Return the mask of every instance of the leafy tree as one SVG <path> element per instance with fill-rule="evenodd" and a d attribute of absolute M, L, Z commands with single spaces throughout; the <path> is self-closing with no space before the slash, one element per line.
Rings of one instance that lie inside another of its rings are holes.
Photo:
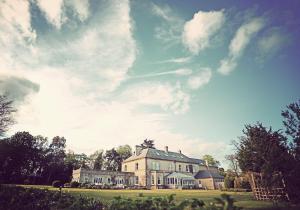
<path fill-rule="evenodd" d="M 13 101 L 7 99 L 7 97 L 3 95 L 0 95 L 0 137 L 4 135 L 4 134 L 7 130 L 9 126 L 13 124 L 14 122 L 12 115 L 12 114 L 17 111 L 13 108 Z"/>
<path fill-rule="evenodd" d="M 117 152 L 121 157 L 122 161 L 128 158 L 132 155 L 132 150 L 130 146 L 128 145 L 125 145 L 117 147 L 116 152 L 117 150 Z"/>
<path fill-rule="evenodd" d="M 244 135 L 239 138 L 239 142 L 236 142 L 235 144 L 237 151 L 236 156 L 240 167 L 243 172 L 249 172 L 247 171 L 262 173 L 265 177 L 265 186 L 273 186 L 277 182 L 282 180 L 273 180 L 273 174 L 280 174 L 287 170 L 287 163 L 290 159 L 286 143 L 287 139 L 282 135 L 280 131 L 274 131 L 270 128 L 268 129 L 261 124 L 262 123 L 258 123 L 254 125 L 246 125 L 243 131 Z"/>
<path fill-rule="evenodd" d="M 152 148 L 155 149 L 154 145 L 154 141 L 155 140 L 145 139 L 141 145 L 142 149 Z"/>
<path fill-rule="evenodd" d="M 209 155 L 205 154 L 207 155 L 205 155 L 201 158 L 209 164 L 207 165 L 213 166 L 217 166 L 221 163 L 219 161 L 215 160 L 213 156 Z"/>
<path fill-rule="evenodd" d="M 229 163 L 230 170 L 232 170 L 237 178 L 239 175 L 239 169 L 238 160 L 236 154 L 232 154 L 230 155 L 226 155 L 225 158 Z"/>
<path fill-rule="evenodd" d="M 67 174 L 65 173 L 64 160 L 66 156 L 65 152 L 66 142 L 66 138 L 57 136 L 52 139 L 51 145 L 50 143 L 49 148 L 47 155 L 48 165 L 47 170 L 46 172 L 48 177 L 47 179 L 47 183 L 50 184 L 55 180 L 62 180 L 67 181 Z"/>
<path fill-rule="evenodd" d="M 120 171 L 121 169 L 121 164 L 122 160 L 120 155 L 118 153 L 113 147 L 111 150 L 107 150 L 104 157 L 105 157 L 105 165 L 107 170 Z"/>
<path fill-rule="evenodd" d="M 292 103 L 288 105 L 286 110 L 282 111 L 281 115 L 282 115 L 284 119 L 283 122 L 285 128 L 285 132 L 292 140 L 291 145 L 293 152 L 293 154 L 298 161 L 300 161 L 300 99 L 298 102 Z"/>
<path fill-rule="evenodd" d="M 32 136 L 29 132 L 19 132 L 12 136 L 12 137 L 1 140 L 0 149 L 0 163 L 2 166 L 0 172 L 0 181 L 8 183 L 22 183 L 24 179 L 30 176 L 32 177 L 36 176 L 40 173 L 43 168 L 44 160 L 44 156 L 45 140 L 39 136 L 37 137 Z"/>
<path fill-rule="evenodd" d="M 285 175 L 289 192 L 289 195 L 296 200 L 300 201 L 300 179 L 299 175 L 300 167 L 300 99 L 298 102 L 292 103 L 288 105 L 286 110 L 282 111 L 283 121 L 283 123 L 285 128 L 285 132 L 291 140 L 290 145 L 290 152 L 292 155 L 292 157 L 288 164 L 290 166 L 289 170 Z"/>
<path fill-rule="evenodd" d="M 89 157 L 93 163 L 92 165 L 93 169 L 97 170 L 101 170 L 103 168 L 104 164 L 105 161 L 103 156 L 105 155 L 103 153 L 105 152 L 102 150 L 97 150 L 97 151 L 90 155 Z"/>

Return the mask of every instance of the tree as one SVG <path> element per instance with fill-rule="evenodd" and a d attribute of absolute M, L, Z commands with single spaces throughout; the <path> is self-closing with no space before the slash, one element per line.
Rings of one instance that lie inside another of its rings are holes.
<path fill-rule="evenodd" d="M 152 148 L 155 149 L 154 145 L 154 141 L 155 140 L 145 139 L 141 145 L 142 149 Z"/>
<path fill-rule="evenodd" d="M 116 149 L 117 153 L 121 156 L 122 161 L 128 158 L 132 155 L 132 150 L 130 146 L 128 145 L 123 145 L 122 147 L 122 145 L 116 148 L 118 149 Z"/>
<path fill-rule="evenodd" d="M 299 102 L 292 103 L 288 105 L 286 110 L 282 111 L 283 123 L 285 128 L 285 132 L 287 136 L 291 139 L 290 146 L 290 152 L 292 155 L 292 157 L 288 164 L 290 167 L 289 171 L 285 175 L 289 192 L 289 195 L 296 200 L 300 200 L 300 179 L 299 175 L 300 167 L 300 100 L 297 101 Z"/>
<path fill-rule="evenodd" d="M 258 123 L 254 125 L 245 125 L 245 129 L 243 130 L 244 136 L 239 137 L 239 142 L 235 142 L 236 150 L 237 150 L 236 155 L 240 168 L 244 172 L 257 172 L 263 174 L 265 178 L 265 186 L 273 186 L 277 183 L 281 183 L 281 178 L 273 179 L 275 174 L 279 174 L 283 173 L 287 171 L 288 163 L 290 159 L 286 142 L 288 140 L 282 135 L 280 131 L 273 131 L 271 127 L 268 129 L 261 124 L 262 123 Z"/>
<path fill-rule="evenodd" d="M 48 177 L 47 179 L 47 183 L 50 184 L 55 180 L 59 180 L 66 181 L 70 178 L 68 176 L 65 172 L 65 169 L 64 160 L 66 156 L 65 152 L 66 142 L 66 138 L 57 136 L 53 138 L 48 150 L 47 156 L 48 164 L 47 170 L 46 172 Z"/>
<path fill-rule="evenodd" d="M 4 135 L 4 134 L 7 130 L 9 126 L 13 124 L 14 122 L 12 115 L 12 114 L 17 111 L 13 108 L 13 101 L 7 99 L 7 97 L 3 95 L 0 95 L 0 137 Z"/>
<path fill-rule="evenodd" d="M 102 150 L 97 150 L 97 151 L 90 155 L 89 157 L 91 160 L 93 164 L 92 165 L 93 169 L 97 170 L 101 170 L 102 169 L 104 165 L 104 161 L 105 161 L 103 156 L 105 155 L 103 153 L 105 152 Z"/>
<path fill-rule="evenodd" d="M 286 110 L 282 111 L 281 115 L 282 115 L 284 119 L 283 122 L 285 128 L 285 132 L 292 140 L 291 145 L 293 152 L 293 154 L 298 161 L 300 161 L 300 99 L 298 102 L 292 103 L 288 105 Z"/>
<path fill-rule="evenodd" d="M 117 152 L 115 149 L 115 148 L 110 149 L 112 150 L 107 150 L 104 157 L 105 157 L 105 162 L 106 170 L 119 171 L 121 170 L 121 161 L 122 163 L 121 157 Z"/>
<path fill-rule="evenodd" d="M 209 155 L 205 154 L 207 155 L 205 155 L 201 158 L 205 161 L 206 161 L 207 164 L 211 166 L 217 166 L 221 163 L 220 162 L 214 159 L 213 156 Z"/>
<path fill-rule="evenodd" d="M 0 172 L 0 178 L 1 182 L 12 183 L 22 183 L 26 178 L 30 177 L 34 177 L 38 175 L 41 171 L 44 165 L 44 156 L 45 140 L 41 136 L 35 137 L 27 132 L 18 132 L 11 137 L 1 140 L 0 149 L 0 163 L 2 166 Z"/>
<path fill-rule="evenodd" d="M 238 160 L 236 154 L 232 154 L 230 155 L 226 155 L 225 158 L 229 163 L 230 171 L 231 169 L 237 178 L 239 175 L 239 169 Z"/>

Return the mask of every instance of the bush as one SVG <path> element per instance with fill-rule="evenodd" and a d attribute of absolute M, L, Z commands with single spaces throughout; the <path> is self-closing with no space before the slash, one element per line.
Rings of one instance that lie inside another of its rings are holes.
<path fill-rule="evenodd" d="M 56 180 L 52 182 L 52 186 L 58 188 L 58 187 L 62 187 L 63 185 L 61 181 L 57 180 Z"/>
<path fill-rule="evenodd" d="M 225 188 L 233 188 L 234 186 L 234 177 L 229 176 L 227 175 L 224 179 L 224 184 Z"/>
<path fill-rule="evenodd" d="M 39 189 L 27 188 L 18 187 L 10 186 L 4 186 L 0 185 L 0 209 L 11 210 L 19 209 L 20 210 L 24 210 L 28 209 L 33 210 L 67 210 L 103 210 L 104 206 L 101 202 L 91 198 L 80 197 L 76 197 L 69 194 L 61 193 L 57 191 L 51 191 Z"/>
<path fill-rule="evenodd" d="M 64 186 L 64 188 L 70 188 L 71 186 L 71 184 L 70 183 L 66 183 L 62 186 Z"/>

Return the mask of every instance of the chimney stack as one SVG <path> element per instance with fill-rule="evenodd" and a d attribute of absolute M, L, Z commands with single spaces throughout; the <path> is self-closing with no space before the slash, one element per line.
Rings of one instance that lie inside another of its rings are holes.
<path fill-rule="evenodd" d="M 168 152 L 168 146 L 165 146 L 165 151 Z"/>
<path fill-rule="evenodd" d="M 140 155 L 143 149 L 142 146 L 138 145 L 136 145 L 135 150 L 135 154 L 136 156 Z"/>

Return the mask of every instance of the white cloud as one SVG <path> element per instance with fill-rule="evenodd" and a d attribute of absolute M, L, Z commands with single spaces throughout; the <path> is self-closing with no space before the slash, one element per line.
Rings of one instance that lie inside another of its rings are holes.
<path fill-rule="evenodd" d="M 57 135 L 65 136 L 67 140 L 67 147 L 78 152 L 92 152 L 99 148 L 108 149 L 125 143 L 132 145 L 139 143 L 145 138 L 155 138 L 157 145 L 168 145 L 175 150 L 180 148 L 187 154 L 198 154 L 199 150 L 194 150 L 196 143 L 199 149 L 204 141 L 173 132 L 168 120 L 173 113 L 185 113 L 189 108 L 190 95 L 185 92 L 180 84 L 166 83 L 142 83 L 134 87 L 130 86 L 128 90 L 119 97 L 116 90 L 128 77 L 128 72 L 136 58 L 137 48 L 132 33 L 132 21 L 130 15 L 130 6 L 128 1 L 106 1 L 101 14 L 89 14 L 93 11 L 86 10 L 82 6 L 82 11 L 77 10 L 80 20 L 85 22 L 70 33 L 67 27 L 57 33 L 56 29 L 48 28 L 48 34 L 36 34 L 30 23 L 31 18 L 28 1 L 0 1 L 0 67 L 1 73 L 7 77 L 18 77 L 25 81 L 34 88 L 25 89 L 23 85 L 15 85 L 16 89 L 21 90 L 21 96 L 26 94 L 26 100 L 18 109 L 16 119 L 18 123 L 12 128 L 9 134 L 25 130 L 35 135 L 41 134 L 50 138 Z M 64 22 L 66 15 L 63 2 L 56 2 L 54 8 L 47 6 L 47 2 L 42 4 L 48 21 L 58 29 L 67 26 L 68 21 Z M 175 69 L 171 74 L 182 76 L 191 74 L 191 69 Z M 152 106 L 162 108 L 158 111 L 148 112 L 141 109 Z M 52 33 L 56 34 L 55 39 L 52 39 Z M 37 36 L 40 42 L 35 41 Z"/>
<path fill-rule="evenodd" d="M 67 3 L 66 4 L 72 8 L 77 15 L 79 20 L 82 21 L 86 20 L 89 16 L 89 9 L 90 3 L 89 5 L 89 0 L 69 0 L 65 2 Z"/>
<path fill-rule="evenodd" d="M 165 21 L 160 24 L 160 25 L 155 27 L 155 37 L 165 42 L 168 42 L 172 44 L 177 43 L 179 43 L 180 39 L 180 37 L 184 21 L 183 20 L 183 19 L 174 14 L 174 13 L 170 7 L 166 5 L 167 6 L 159 6 L 153 3 L 152 6 L 152 10 L 153 14 L 163 19 Z"/>
<path fill-rule="evenodd" d="M 37 4 L 41 10 L 42 11 L 45 13 L 45 17 L 46 17 L 49 23 L 53 24 L 56 28 L 60 29 L 61 27 L 61 26 L 65 20 L 63 9 L 64 9 L 64 1 L 62 0 L 50 0 L 52 1 L 46 0 L 37 0 Z"/>
<path fill-rule="evenodd" d="M 284 47 L 285 43 L 286 45 L 288 41 L 288 36 L 284 33 L 282 29 L 277 27 L 273 27 L 264 33 L 258 41 L 257 48 L 258 46 L 258 58 L 262 61 L 268 57 L 270 57 L 276 54 L 280 49 Z"/>
<path fill-rule="evenodd" d="M 211 37 L 216 34 L 216 33 L 221 27 L 225 20 L 224 10 L 219 10 L 221 11 L 214 11 L 206 12 L 200 11 L 194 14 L 193 18 L 185 23 L 184 28 L 184 30 L 182 36 L 182 41 L 184 45 L 188 48 L 188 50 L 194 54 L 198 54 L 199 52 L 200 51 L 208 47 L 209 47 Z"/>
<path fill-rule="evenodd" d="M 227 75 L 234 70 L 237 65 L 237 61 L 242 54 L 252 38 L 263 28 L 265 23 L 263 19 L 261 18 L 254 18 L 247 23 L 242 25 L 237 31 L 229 46 L 229 53 L 228 57 L 221 60 L 220 65 L 218 72 L 224 75 Z"/>
<path fill-rule="evenodd" d="M 194 90 L 198 89 L 203 86 L 209 83 L 211 79 L 212 75 L 212 71 L 208 68 L 207 68 L 205 69 L 204 69 L 198 73 L 194 75 L 191 76 L 188 80 L 188 85 L 190 89 L 194 89 Z"/>
<path fill-rule="evenodd" d="M 169 110 L 177 114 L 181 114 L 186 112 L 189 108 L 189 102 L 190 98 L 189 94 L 185 93 L 182 89 L 181 85 L 178 82 L 175 86 L 169 83 L 149 82 L 143 82 L 129 87 L 124 93 L 122 97 L 130 101 L 134 101 L 136 103 L 141 105 L 154 106 L 158 106 L 167 111 Z"/>

